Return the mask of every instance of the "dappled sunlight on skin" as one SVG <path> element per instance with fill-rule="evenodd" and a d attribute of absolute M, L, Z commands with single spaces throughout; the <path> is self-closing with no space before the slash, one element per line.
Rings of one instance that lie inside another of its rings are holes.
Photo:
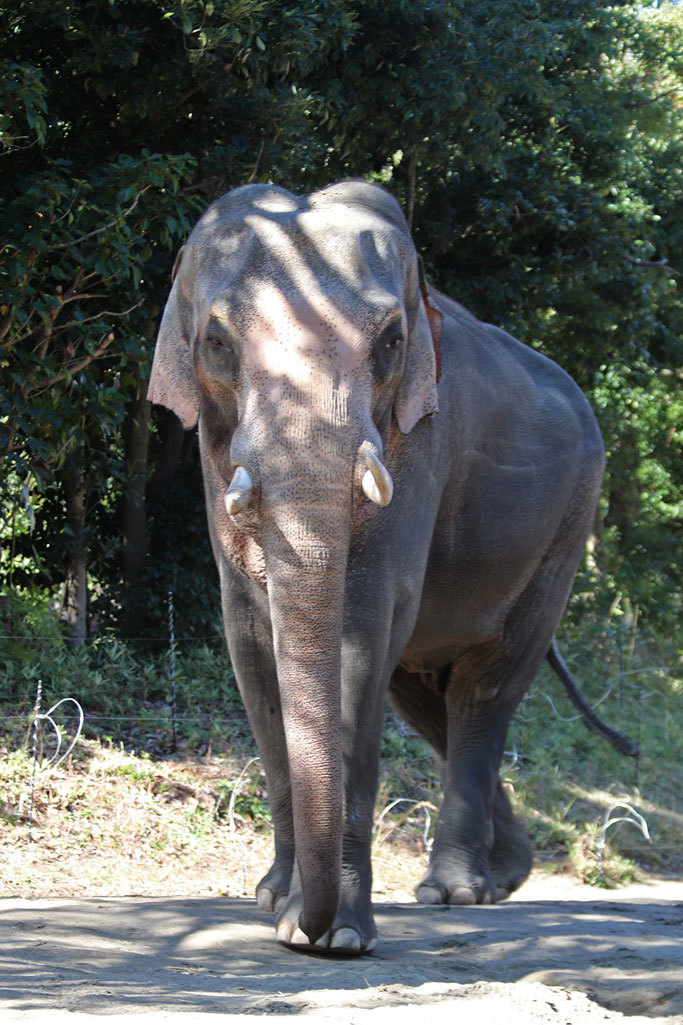
<path fill-rule="evenodd" d="M 277 189 L 264 187 L 263 193 L 255 198 L 249 193 L 242 193 L 243 202 L 236 202 L 241 189 L 230 195 L 230 204 L 218 201 L 197 225 L 182 261 L 191 259 L 194 266 L 200 262 L 212 285 L 200 295 L 203 312 L 195 323 L 195 334 L 206 322 L 212 302 L 230 310 L 232 319 L 243 324 L 262 303 L 262 290 L 275 284 L 283 299 L 310 305 L 313 320 L 319 314 L 333 325 L 346 340 L 355 332 L 359 347 L 377 325 L 373 321 L 391 306 L 400 312 L 407 295 L 415 302 L 417 275 L 415 251 L 393 200 L 385 195 L 386 208 L 380 212 L 368 206 L 361 212 L 368 229 L 360 232 L 360 245 L 348 230 L 339 230 L 340 211 L 348 202 L 348 195 L 340 195 L 336 206 L 333 187 L 325 190 L 313 206 L 306 197 L 298 198 Z M 396 229 L 387 241 L 392 253 L 377 251 L 377 239 L 387 236 L 385 218 L 390 214 Z M 245 252 L 249 252 L 249 274 L 244 274 Z M 281 331 L 277 309 L 271 322 Z M 244 238 L 245 222 L 249 227 L 249 240 Z M 369 316 L 368 307 L 377 311 Z M 222 295 L 231 297 L 227 304 Z"/>
<path fill-rule="evenodd" d="M 246 353 L 254 372 L 264 371 L 270 374 L 291 376 L 296 383 L 306 382 L 316 372 L 329 375 L 333 382 L 368 374 L 367 359 L 368 337 L 376 336 L 385 321 L 393 317 L 401 323 L 402 310 L 395 297 L 377 292 L 370 297 L 363 296 L 362 318 L 359 314 L 359 297 L 351 296 L 348 304 L 332 300 L 318 291 L 290 297 L 271 281 L 264 281 L 258 287 L 258 303 L 245 333 Z M 364 397 L 358 396 L 356 400 L 360 406 Z"/>
<path fill-rule="evenodd" d="M 406 265 L 414 261 L 414 252 L 402 217 L 394 201 L 386 194 L 373 194 L 373 205 L 363 205 L 361 198 L 367 190 L 365 184 L 346 182 L 338 186 L 331 186 L 310 197 L 299 197 L 275 188 L 270 188 L 250 203 L 243 206 L 243 218 L 257 237 L 263 241 L 273 262 L 279 262 L 283 268 L 297 267 L 297 284 L 305 292 L 329 285 L 329 274 L 334 273 L 359 303 L 368 289 L 373 290 L 379 282 L 400 294 L 406 277 Z M 358 208 L 363 207 L 364 230 L 359 233 L 359 245 L 349 249 L 349 232 L 343 224 L 345 210 L 354 198 Z M 388 235 L 386 230 L 388 219 L 400 233 Z M 310 253 L 310 260 L 301 268 L 302 257 Z"/>

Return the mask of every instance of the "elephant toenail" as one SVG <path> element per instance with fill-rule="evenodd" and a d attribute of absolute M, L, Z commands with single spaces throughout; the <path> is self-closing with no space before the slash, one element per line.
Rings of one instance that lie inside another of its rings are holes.
<path fill-rule="evenodd" d="M 440 887 L 426 885 L 419 887 L 416 896 L 417 902 L 425 904 L 445 904 L 446 902 Z"/>
<path fill-rule="evenodd" d="M 456 905 L 470 905 L 476 903 L 476 896 L 473 890 L 469 887 L 458 887 L 452 892 L 449 903 Z"/>
<path fill-rule="evenodd" d="M 262 888 L 257 892 L 256 897 L 257 905 L 261 910 L 270 911 L 274 910 L 274 895 L 270 889 Z"/>
<path fill-rule="evenodd" d="M 356 952 L 360 952 L 361 948 L 361 942 L 360 937 L 354 929 L 348 928 L 343 928 L 336 931 L 333 935 L 330 947 L 336 950 L 347 950 Z"/>
<path fill-rule="evenodd" d="M 325 950 L 329 947 L 330 943 L 330 931 L 328 930 L 315 942 L 314 947 L 317 949 Z"/>

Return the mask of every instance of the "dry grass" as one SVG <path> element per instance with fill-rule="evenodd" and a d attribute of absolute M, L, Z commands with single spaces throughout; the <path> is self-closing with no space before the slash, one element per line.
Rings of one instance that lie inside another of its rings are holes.
<path fill-rule="evenodd" d="M 135 894 L 157 896 L 251 895 L 272 859 L 272 833 L 263 776 L 247 729 L 241 709 L 226 711 L 221 733 L 179 733 L 178 745 L 185 754 L 172 756 L 168 724 L 154 708 L 144 721 L 131 727 L 124 742 L 81 738 L 71 756 L 58 768 L 37 774 L 29 839 L 29 818 L 32 766 L 26 730 L 29 717 L 0 738 L 0 894 L 21 896 L 64 895 L 118 896 Z M 507 745 L 519 755 L 507 755 L 502 777 L 535 845 L 537 862 L 598 885 L 619 885 L 636 878 L 642 869 L 661 874 L 680 874 L 683 845 L 680 776 L 682 691 L 678 680 L 666 677 L 650 694 L 659 697 L 667 715 L 644 715 L 638 732 L 643 754 L 637 763 L 616 755 L 603 740 L 587 733 L 581 722 L 549 718 L 540 688 L 554 686 L 541 680 L 513 725 Z M 440 794 L 436 769 L 426 746 L 389 711 L 383 738 L 383 759 L 373 849 L 376 900 L 408 901 L 425 868 L 428 838 L 433 836 Z M 624 800 L 647 818 L 652 844 L 631 825 L 622 822 L 609 831 L 607 848 L 599 850 L 605 814 L 615 802 Z M 628 729 L 651 707 L 633 699 L 623 705 L 616 696 L 605 716 Z"/>
<path fill-rule="evenodd" d="M 37 775 L 30 840 L 29 825 L 31 762 L 23 751 L 0 760 L 0 841 L 5 855 L 0 861 L 0 893 L 7 896 L 205 896 L 209 895 L 250 896 L 272 860 L 272 829 L 261 803 L 265 797 L 259 763 L 254 763 L 242 778 L 235 810 L 230 814 L 230 793 L 249 759 L 212 756 L 206 759 L 149 760 L 92 740 L 81 740 L 71 757 L 56 770 Z M 418 837 L 408 835 L 403 842 L 381 835 L 375 843 L 376 899 L 408 900 L 424 866 L 423 845 Z"/>

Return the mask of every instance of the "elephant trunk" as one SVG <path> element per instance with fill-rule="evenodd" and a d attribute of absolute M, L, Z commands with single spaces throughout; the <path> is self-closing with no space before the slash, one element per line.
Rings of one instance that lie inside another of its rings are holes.
<path fill-rule="evenodd" d="M 296 853 L 304 900 L 299 926 L 313 943 L 332 925 L 337 912 L 340 897 L 343 813 L 341 683 L 341 650 L 346 568 L 350 536 L 354 461 L 352 448 L 345 451 L 325 423 L 326 444 L 316 448 L 315 466 L 307 456 L 304 467 L 291 449 L 271 451 L 261 466 L 261 526 L 274 645 L 290 770 Z"/>

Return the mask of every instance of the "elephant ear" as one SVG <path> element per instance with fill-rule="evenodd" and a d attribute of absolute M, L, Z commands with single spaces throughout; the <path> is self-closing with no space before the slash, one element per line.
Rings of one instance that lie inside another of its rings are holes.
<path fill-rule="evenodd" d="M 394 406 L 399 428 L 403 434 L 409 434 L 422 417 L 436 414 L 439 409 L 437 387 L 441 374 L 441 363 L 440 346 L 442 322 L 442 315 L 428 291 L 423 272 L 421 259 L 418 263 L 419 292 L 412 310 L 409 314 L 409 334 L 405 368 L 396 396 Z"/>
<path fill-rule="evenodd" d="M 182 293 L 181 282 L 177 277 L 182 262 L 183 248 L 177 256 L 173 270 L 173 286 L 165 307 L 155 349 L 147 396 L 150 401 L 166 406 L 178 416 L 187 431 L 197 423 L 199 411 L 199 394 L 194 376 L 190 348 L 187 339 L 191 337 L 191 314 L 190 303 Z"/>

